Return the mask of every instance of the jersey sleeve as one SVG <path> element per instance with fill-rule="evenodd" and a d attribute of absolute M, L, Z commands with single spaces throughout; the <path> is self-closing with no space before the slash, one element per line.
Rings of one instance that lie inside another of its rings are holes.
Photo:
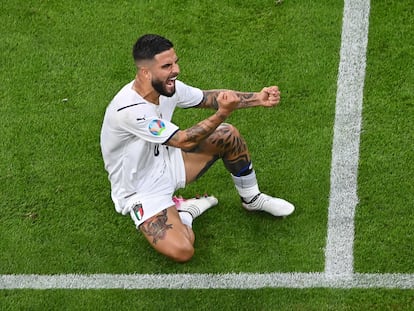
<path fill-rule="evenodd" d="M 181 81 L 177 80 L 176 83 L 176 91 L 178 99 L 177 104 L 178 107 L 183 108 L 190 108 L 199 104 L 200 104 L 203 98 L 203 93 L 201 89 L 187 85 Z"/>
<path fill-rule="evenodd" d="M 119 121 L 120 126 L 123 130 L 149 142 L 162 144 L 166 142 L 179 130 L 178 126 L 167 120 L 158 117 L 152 108 L 145 104 L 142 104 L 128 109 L 129 111 L 124 112 Z"/>
<path fill-rule="evenodd" d="M 139 124 L 139 129 L 135 134 L 141 138 L 145 140 L 150 142 L 163 144 L 167 142 L 179 129 L 176 125 L 169 121 L 163 119 L 157 118 L 148 119 L 137 121 Z"/>

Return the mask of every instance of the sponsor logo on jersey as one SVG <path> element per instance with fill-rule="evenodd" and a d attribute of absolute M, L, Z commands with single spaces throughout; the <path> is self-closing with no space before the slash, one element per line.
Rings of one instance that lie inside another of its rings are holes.
<path fill-rule="evenodd" d="M 141 203 L 137 203 L 133 205 L 132 209 L 135 215 L 138 220 L 141 220 L 144 214 L 144 211 Z"/>
<path fill-rule="evenodd" d="M 163 121 L 158 119 L 155 119 L 150 122 L 148 127 L 151 134 L 155 136 L 160 136 L 161 134 L 165 129 L 165 125 Z"/>

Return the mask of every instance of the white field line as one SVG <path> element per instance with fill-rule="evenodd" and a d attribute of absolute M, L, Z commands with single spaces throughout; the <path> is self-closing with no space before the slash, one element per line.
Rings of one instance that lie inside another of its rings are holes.
<path fill-rule="evenodd" d="M 265 274 L 249 273 L 241 273 L 239 274 L 134 274 L 102 274 L 82 275 L 76 274 L 54 275 L 0 275 L 1 289 L 247 289 L 270 288 L 382 288 L 414 289 L 414 274 L 354 274 L 348 278 L 340 278 L 332 279 L 324 273 L 269 273 Z"/>
<path fill-rule="evenodd" d="M 328 215 L 328 227 L 327 242 L 325 252 L 325 273 L 331 277 L 352 277 L 353 271 L 354 216 L 356 206 L 358 202 L 357 193 L 357 183 L 361 121 L 363 95 L 366 61 L 366 51 L 368 39 L 368 31 L 370 4 L 369 0 L 349 0 L 344 2 L 344 9 L 339 71 L 338 75 L 335 119 L 330 182 L 331 186 Z"/>
<path fill-rule="evenodd" d="M 75 274 L 51 275 L 0 275 L 0 289 L 163 289 L 254 289 L 267 287 L 276 288 L 379 288 L 414 289 L 414 274 L 361 274 L 353 272 L 354 211 L 358 201 L 356 193 L 357 185 L 357 171 L 359 152 L 359 139 L 362 104 L 362 95 L 365 71 L 365 55 L 367 42 L 369 7 L 369 0 L 345 0 L 342 36 L 341 55 L 338 80 L 338 92 L 337 96 L 331 174 L 331 191 L 330 195 L 325 272 L 321 273 L 275 273 L 259 274 L 255 273 L 201 274 L 98 274 L 85 275 Z"/>

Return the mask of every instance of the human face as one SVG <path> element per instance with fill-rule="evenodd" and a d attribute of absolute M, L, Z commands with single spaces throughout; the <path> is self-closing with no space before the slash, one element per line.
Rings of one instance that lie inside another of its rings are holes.
<path fill-rule="evenodd" d="M 152 87 L 161 95 L 169 97 L 173 96 L 175 92 L 175 81 L 180 71 L 178 64 L 178 58 L 173 48 L 158 54 L 154 57 L 155 61 L 151 68 L 151 75 L 152 73 L 151 81 Z"/>

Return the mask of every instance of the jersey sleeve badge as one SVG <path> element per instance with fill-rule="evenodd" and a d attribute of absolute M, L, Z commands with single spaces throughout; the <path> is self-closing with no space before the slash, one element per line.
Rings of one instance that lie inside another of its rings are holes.
<path fill-rule="evenodd" d="M 150 133 L 155 136 L 160 136 L 165 129 L 166 129 L 165 124 L 162 120 L 158 119 L 154 119 L 149 123 L 148 128 Z"/>

